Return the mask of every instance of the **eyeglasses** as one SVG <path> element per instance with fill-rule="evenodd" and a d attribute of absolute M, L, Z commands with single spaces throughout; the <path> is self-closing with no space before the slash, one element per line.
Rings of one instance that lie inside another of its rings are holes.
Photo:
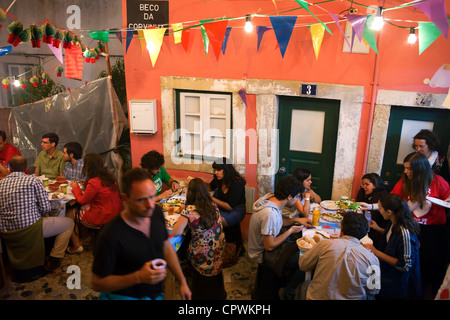
<path fill-rule="evenodd" d="M 41 141 L 41 144 L 49 144 L 52 142 L 48 141 Z"/>

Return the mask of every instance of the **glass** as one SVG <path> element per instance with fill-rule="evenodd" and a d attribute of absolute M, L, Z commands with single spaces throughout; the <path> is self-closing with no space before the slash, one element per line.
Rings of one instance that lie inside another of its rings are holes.
<path fill-rule="evenodd" d="M 292 113 L 291 123 L 290 144 L 289 149 L 293 151 L 299 151 L 317 153 L 322 153 L 322 149 L 324 133 L 325 112 L 320 111 L 298 110 L 293 110 Z"/>

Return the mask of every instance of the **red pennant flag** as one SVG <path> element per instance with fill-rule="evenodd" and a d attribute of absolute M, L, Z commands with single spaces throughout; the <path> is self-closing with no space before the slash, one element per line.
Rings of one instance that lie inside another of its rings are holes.
<path fill-rule="evenodd" d="M 204 27 L 206 31 L 209 41 L 209 42 L 218 61 L 220 54 L 225 35 L 228 23 L 228 20 L 223 20 L 219 21 L 215 21 L 210 23 L 207 23 L 203 24 Z"/>
<path fill-rule="evenodd" d="M 81 46 L 77 45 L 77 46 L 72 45 L 70 48 L 65 48 L 65 74 L 66 78 L 81 80 L 82 79 L 83 65 L 83 56 Z"/>
<path fill-rule="evenodd" d="M 181 39 L 182 45 L 186 53 L 188 52 L 189 45 L 190 39 L 190 29 L 184 29 L 186 30 L 182 30 L 182 35 Z"/>

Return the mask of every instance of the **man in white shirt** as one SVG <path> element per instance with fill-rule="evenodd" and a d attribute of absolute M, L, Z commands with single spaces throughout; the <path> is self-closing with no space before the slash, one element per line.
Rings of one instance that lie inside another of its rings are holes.
<path fill-rule="evenodd" d="M 367 234 L 368 228 L 368 222 L 363 214 L 352 212 L 348 212 L 343 219 L 340 239 L 331 239 L 323 240 L 318 243 L 310 250 L 299 257 L 299 266 L 302 271 L 309 272 L 314 272 L 312 280 L 307 289 L 306 296 L 306 300 L 359 300 L 370 299 L 379 292 L 380 274 L 379 260 L 374 254 L 360 244 L 360 240 Z"/>

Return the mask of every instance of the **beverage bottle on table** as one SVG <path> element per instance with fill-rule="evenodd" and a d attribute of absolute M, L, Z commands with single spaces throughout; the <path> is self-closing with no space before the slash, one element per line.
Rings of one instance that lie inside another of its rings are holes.
<path fill-rule="evenodd" d="M 312 225 L 315 226 L 319 226 L 320 210 L 318 207 L 315 207 L 313 213 Z"/>

